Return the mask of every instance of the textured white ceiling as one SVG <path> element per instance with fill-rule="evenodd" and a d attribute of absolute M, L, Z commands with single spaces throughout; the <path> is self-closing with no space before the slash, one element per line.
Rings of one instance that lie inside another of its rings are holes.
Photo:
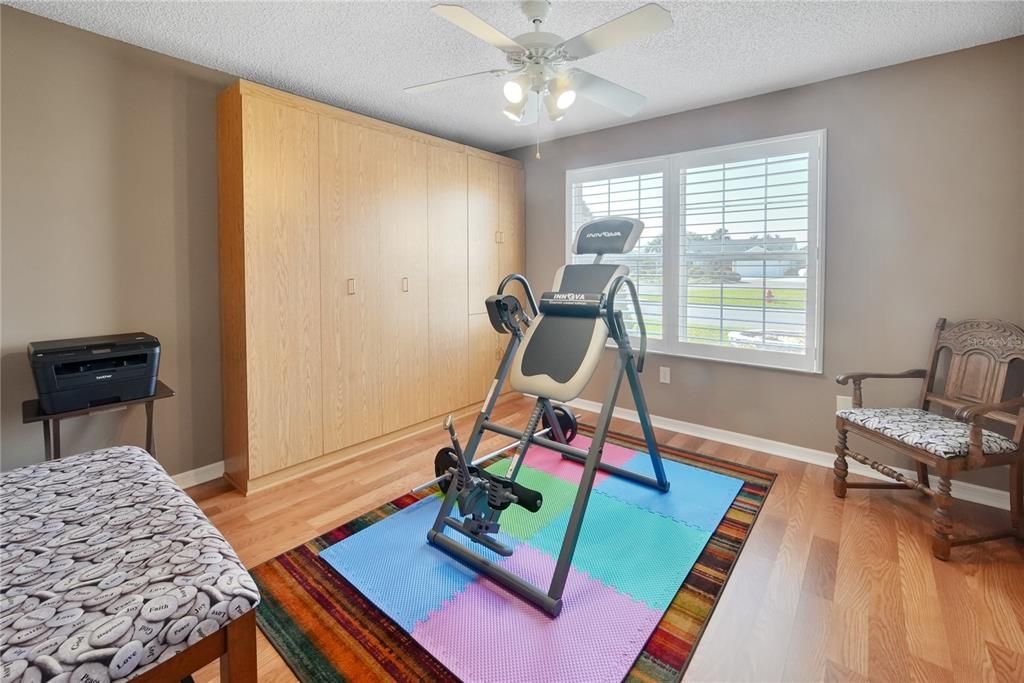
<path fill-rule="evenodd" d="M 624 123 L 628 120 L 580 98 L 561 123 L 517 128 L 501 115 L 503 102 L 499 80 L 483 79 L 420 95 L 404 94 L 402 86 L 504 66 L 504 54 L 430 13 L 431 2 L 123 2 L 3 0 L 18 8 L 93 32 L 382 119 L 491 150 L 504 150 L 531 143 L 538 135 L 545 140 Z M 674 16 L 675 28 L 645 40 L 582 60 L 577 65 L 647 95 L 649 104 L 634 120 L 705 106 L 990 42 L 1024 33 L 1024 2 L 682 2 L 662 1 Z M 645 3 L 636 1 L 606 2 L 555 0 L 545 29 L 568 38 Z M 465 6 L 513 37 L 530 29 L 516 2 L 464 2 Z"/>

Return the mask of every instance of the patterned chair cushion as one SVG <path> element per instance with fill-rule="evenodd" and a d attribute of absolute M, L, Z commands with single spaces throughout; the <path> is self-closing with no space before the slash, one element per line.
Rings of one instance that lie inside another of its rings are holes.
<path fill-rule="evenodd" d="M 894 439 L 944 458 L 966 456 L 968 452 L 970 426 L 965 423 L 922 410 L 909 408 L 856 408 L 837 411 L 837 415 L 851 422 Z M 987 454 L 998 454 L 1016 451 L 1019 446 L 1010 439 L 997 433 L 982 429 L 983 451 Z"/>
<path fill-rule="evenodd" d="M 0 680 L 123 681 L 165 661 L 255 607 L 260 600 L 256 585 L 226 541 L 194 503 L 147 452 L 134 446 L 105 449 L 21 468 L 0 475 L 0 564 L 0 652 Z"/>

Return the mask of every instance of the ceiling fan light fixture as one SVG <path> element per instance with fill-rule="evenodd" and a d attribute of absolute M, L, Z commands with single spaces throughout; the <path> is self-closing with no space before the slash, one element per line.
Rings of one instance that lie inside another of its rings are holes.
<path fill-rule="evenodd" d="M 524 96 L 517 102 L 510 104 L 503 109 L 503 114 L 508 118 L 514 122 L 518 122 L 523 119 L 528 99 L 528 98 Z"/>
<path fill-rule="evenodd" d="M 571 75 L 561 75 L 548 81 L 547 86 L 548 92 L 554 99 L 554 104 L 558 110 L 564 111 L 570 108 L 576 100 L 576 92 L 573 86 Z"/>
<path fill-rule="evenodd" d="M 565 113 L 564 109 L 558 107 L 558 96 L 549 91 L 544 97 L 544 105 L 548 115 L 548 117 L 551 122 L 556 122 L 564 118 Z"/>
<path fill-rule="evenodd" d="M 506 100 L 512 104 L 517 104 L 525 100 L 527 94 L 529 82 L 525 75 L 523 75 L 506 81 L 503 86 L 503 94 Z"/>

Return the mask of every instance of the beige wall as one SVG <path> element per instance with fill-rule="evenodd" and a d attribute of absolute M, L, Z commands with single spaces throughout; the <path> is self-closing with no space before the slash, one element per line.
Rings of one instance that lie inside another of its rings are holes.
<path fill-rule="evenodd" d="M 24 347 L 33 340 L 142 330 L 159 336 L 163 350 L 160 377 L 179 394 L 156 405 L 156 421 L 159 459 L 172 474 L 221 460 L 221 442 L 216 190 L 215 96 L 231 77 L 6 8 L 2 7 L 2 388 L 2 464 L 5 469 L 43 459 L 40 425 L 21 425 L 20 402 L 35 395 Z M 64 454 L 119 443 L 143 444 L 144 416 L 141 407 L 69 422 L 64 425 Z"/>
<path fill-rule="evenodd" d="M 528 274 L 538 292 L 544 289 L 563 260 L 565 170 L 823 128 L 828 129 L 824 374 L 810 375 L 664 356 L 652 357 L 643 385 L 654 414 L 829 451 L 834 445 L 835 374 L 856 370 L 897 370 L 921 366 L 926 360 L 932 327 L 938 317 L 999 317 L 1024 325 L 1024 57 L 1024 37 L 789 90 L 544 143 L 541 160 L 534 159 L 532 147 L 513 151 L 526 168 Z M 869 383 L 864 391 L 868 405 L 910 405 L 919 390 L 919 382 Z M 975 474 L 973 480 L 1005 488 L 1004 471 Z M 600 373 L 583 397 L 599 401 L 606 376 Z M 672 385 L 658 384 L 658 365 L 671 367 Z"/>

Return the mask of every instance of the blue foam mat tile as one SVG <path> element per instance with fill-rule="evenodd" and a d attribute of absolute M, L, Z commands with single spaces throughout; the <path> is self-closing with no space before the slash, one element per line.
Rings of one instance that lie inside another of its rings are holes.
<path fill-rule="evenodd" d="M 594 490 L 628 503 L 705 531 L 714 532 L 742 487 L 743 480 L 662 458 L 671 487 L 668 494 L 620 477 L 610 477 L 599 484 Z M 631 471 L 647 473 L 652 471 L 650 457 L 647 453 L 639 453 L 624 466 Z"/>
<path fill-rule="evenodd" d="M 377 522 L 320 552 L 320 557 L 409 633 L 415 625 L 467 587 L 479 576 L 474 571 L 427 543 L 426 536 L 434 521 L 442 499 L 431 496 Z M 450 530 L 445 534 L 472 548 L 487 559 L 496 562 L 501 559 L 498 555 Z M 497 537 L 502 542 L 514 548 L 519 542 L 503 533 Z"/>

